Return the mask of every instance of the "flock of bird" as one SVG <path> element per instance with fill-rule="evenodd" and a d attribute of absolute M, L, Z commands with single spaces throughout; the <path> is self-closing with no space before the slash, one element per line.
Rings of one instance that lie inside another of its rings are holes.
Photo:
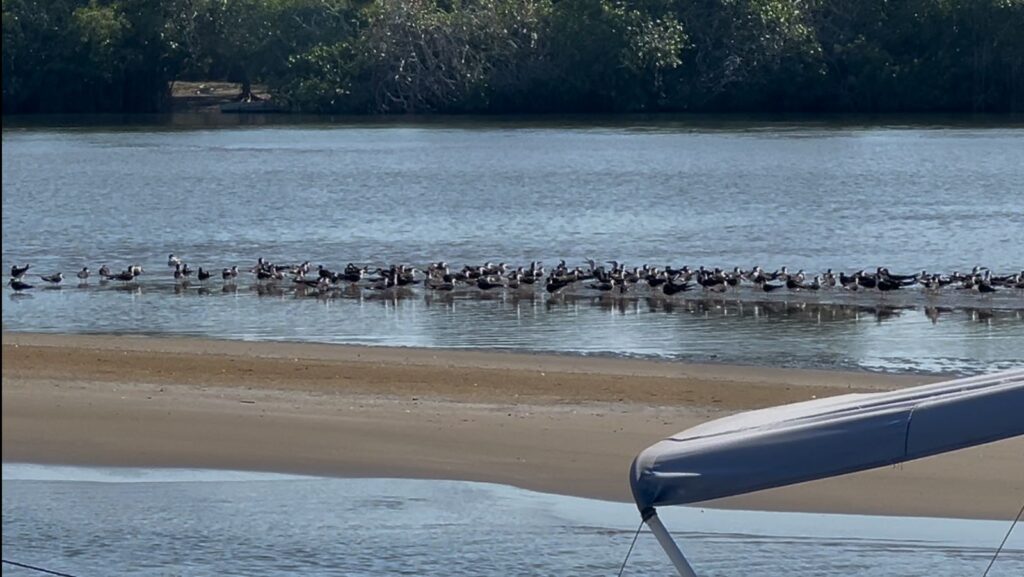
<path fill-rule="evenodd" d="M 308 261 L 297 265 L 276 265 L 261 257 L 247 272 L 259 283 L 289 283 L 324 294 L 345 283 L 380 290 L 419 285 L 434 291 L 450 291 L 462 286 L 488 291 L 503 289 L 529 289 L 540 285 L 550 294 L 574 286 L 603 292 L 626 293 L 642 285 L 669 296 L 690 291 L 722 293 L 745 286 L 761 292 L 840 290 L 885 293 L 918 285 L 930 294 L 946 289 L 988 294 L 1003 290 L 1024 291 L 1024 272 L 998 275 L 983 267 L 975 267 L 968 273 L 935 274 L 924 271 L 914 274 L 894 274 L 882 266 L 873 271 L 835 272 L 831 269 L 811 276 L 802 270 L 791 272 L 785 267 L 769 272 L 756 265 L 748 271 L 737 267 L 731 270 L 647 265 L 630 268 L 615 260 L 601 264 L 589 258 L 584 265 L 569 267 L 564 260 L 549 271 L 538 261 L 514 268 L 502 263 L 487 263 L 454 269 L 444 262 L 433 263 L 422 269 L 400 264 L 374 268 L 349 264 L 337 272 L 320 265 L 314 268 Z M 237 266 L 222 269 L 219 273 L 199 267 L 195 270 L 172 253 L 166 263 L 177 283 L 188 284 L 194 276 L 202 284 L 218 275 L 226 284 L 235 282 L 240 273 Z M 131 265 L 116 273 L 104 264 L 97 272 L 101 283 L 111 281 L 134 283 L 145 271 L 140 265 Z M 26 280 L 31 264 L 11 266 L 9 285 L 17 293 L 35 288 Z M 37 277 L 48 285 L 59 286 L 65 278 L 61 272 Z M 75 274 L 81 284 L 87 284 L 93 274 L 87 266 Z"/>

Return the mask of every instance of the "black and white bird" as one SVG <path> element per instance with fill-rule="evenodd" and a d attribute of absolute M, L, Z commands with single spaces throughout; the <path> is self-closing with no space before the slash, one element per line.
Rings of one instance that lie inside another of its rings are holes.
<path fill-rule="evenodd" d="M 688 291 L 692 288 L 689 282 L 684 282 L 677 284 L 674 279 L 667 282 L 662 285 L 662 290 L 665 295 L 670 296 L 682 292 Z"/>
<path fill-rule="evenodd" d="M 880 278 L 876 280 L 875 285 L 878 290 L 884 292 L 888 292 L 894 290 L 899 290 L 903 286 L 900 281 L 893 280 L 886 278 Z"/>
<path fill-rule="evenodd" d="M 137 275 L 135 271 L 135 267 L 133 266 L 128 269 L 119 273 L 107 276 L 109 278 L 115 280 L 121 281 L 126 283 L 129 282 L 134 281 Z"/>
<path fill-rule="evenodd" d="M 83 282 L 87 281 L 90 275 L 90 271 L 88 267 L 83 267 L 76 275 L 78 279 Z"/>
<path fill-rule="evenodd" d="M 985 281 L 982 281 L 977 283 L 974 287 L 976 291 L 983 294 L 987 294 L 992 293 L 998 290 L 989 283 Z"/>
<path fill-rule="evenodd" d="M 572 284 L 576 279 L 569 277 L 563 277 L 549 276 L 545 284 L 545 290 L 549 293 L 554 293 Z"/>
<path fill-rule="evenodd" d="M 258 280 L 283 280 L 283 274 L 278 271 L 272 271 L 261 269 L 255 272 Z"/>
<path fill-rule="evenodd" d="M 23 282 L 15 278 L 11 278 L 7 284 L 12 287 L 15 292 L 20 292 L 24 290 L 32 289 L 33 285 Z"/>
<path fill-rule="evenodd" d="M 62 272 L 58 272 L 51 275 L 40 275 L 40 278 L 44 281 L 53 285 L 58 285 L 63 281 L 63 277 Z"/>
<path fill-rule="evenodd" d="M 201 266 L 198 269 L 197 277 L 199 281 L 206 281 L 212 276 L 210 272 L 205 270 Z"/>
<path fill-rule="evenodd" d="M 226 281 L 235 279 L 238 274 L 238 270 L 236 265 L 231 267 L 222 269 L 222 279 Z"/>
<path fill-rule="evenodd" d="M 176 257 L 173 253 L 168 256 L 167 266 L 171 268 L 174 268 L 182 264 L 181 258 Z"/>
<path fill-rule="evenodd" d="M 476 284 L 478 288 L 485 291 L 497 288 L 500 288 L 504 286 L 499 277 L 486 276 L 482 276 L 477 279 Z"/>
<path fill-rule="evenodd" d="M 16 265 L 12 265 L 10 273 L 12 278 L 17 279 L 21 278 L 28 271 L 31 266 L 29 263 L 27 263 L 21 266 Z"/>
<path fill-rule="evenodd" d="M 443 278 L 432 277 L 428 277 L 424 284 L 428 289 L 440 291 L 450 291 L 454 290 L 455 286 L 453 282 L 444 280 Z"/>

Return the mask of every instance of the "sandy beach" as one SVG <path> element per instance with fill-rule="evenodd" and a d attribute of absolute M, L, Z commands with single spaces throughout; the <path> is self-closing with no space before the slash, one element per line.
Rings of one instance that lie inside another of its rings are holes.
<path fill-rule="evenodd" d="M 177 338 L 51 335 L 3 333 L 3 461 L 116 466 L 196 467 L 289 472 L 339 476 L 443 478 L 505 483 L 539 491 L 629 501 L 627 470 L 633 455 L 656 440 L 703 421 L 744 410 L 845 393 L 892 389 L 937 380 L 925 377 L 688 364 L 621 359 L 422 349 L 376 348 L 286 343 L 254 343 Z M 1017 438 L 893 467 L 708 503 L 717 507 L 1002 519 L 1014 516 L 1024 493 L 1024 439 Z"/>

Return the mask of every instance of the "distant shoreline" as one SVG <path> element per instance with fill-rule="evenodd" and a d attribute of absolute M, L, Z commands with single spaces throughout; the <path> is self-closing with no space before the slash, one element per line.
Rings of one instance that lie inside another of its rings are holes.
<path fill-rule="evenodd" d="M 624 359 L 281 343 L 250 343 L 193 339 L 3 333 L 3 461 L 50 464 L 230 469 L 337 476 L 439 478 L 494 482 L 547 492 L 622 501 L 629 500 L 626 471 L 634 454 L 655 441 L 703 421 L 737 411 L 848 392 L 884 390 L 935 380 L 923 377 L 688 364 Z M 1024 490 L 1024 439 L 1015 439 L 916 462 L 707 504 L 735 508 L 974 518 L 1007 518 Z"/>
<path fill-rule="evenodd" d="M 673 123 L 692 128 L 716 128 L 789 125 L 800 126 L 887 128 L 956 128 L 961 127 L 1024 128 L 1024 113 L 924 112 L 733 112 L 510 113 L 331 114 L 299 112 L 237 114 L 219 112 L 220 104 L 237 101 L 237 93 L 190 97 L 175 97 L 169 110 L 162 112 L 132 113 L 62 113 L 2 114 L 4 127 L 14 128 L 55 125 L 108 125 L 115 121 L 131 125 L 154 125 L 167 124 L 173 121 L 202 119 L 205 125 L 275 124 L 329 123 L 380 126 L 446 126 L 462 124 L 491 124 L 511 127 L 545 125 L 564 127 L 621 126 Z"/>

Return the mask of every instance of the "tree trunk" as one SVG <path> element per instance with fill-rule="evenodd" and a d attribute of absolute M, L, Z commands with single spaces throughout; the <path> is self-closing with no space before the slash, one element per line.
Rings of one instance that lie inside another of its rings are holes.
<path fill-rule="evenodd" d="M 239 97 L 239 101 L 245 102 L 249 102 L 253 100 L 251 80 L 248 74 L 243 72 L 241 87 L 241 92 Z"/>

